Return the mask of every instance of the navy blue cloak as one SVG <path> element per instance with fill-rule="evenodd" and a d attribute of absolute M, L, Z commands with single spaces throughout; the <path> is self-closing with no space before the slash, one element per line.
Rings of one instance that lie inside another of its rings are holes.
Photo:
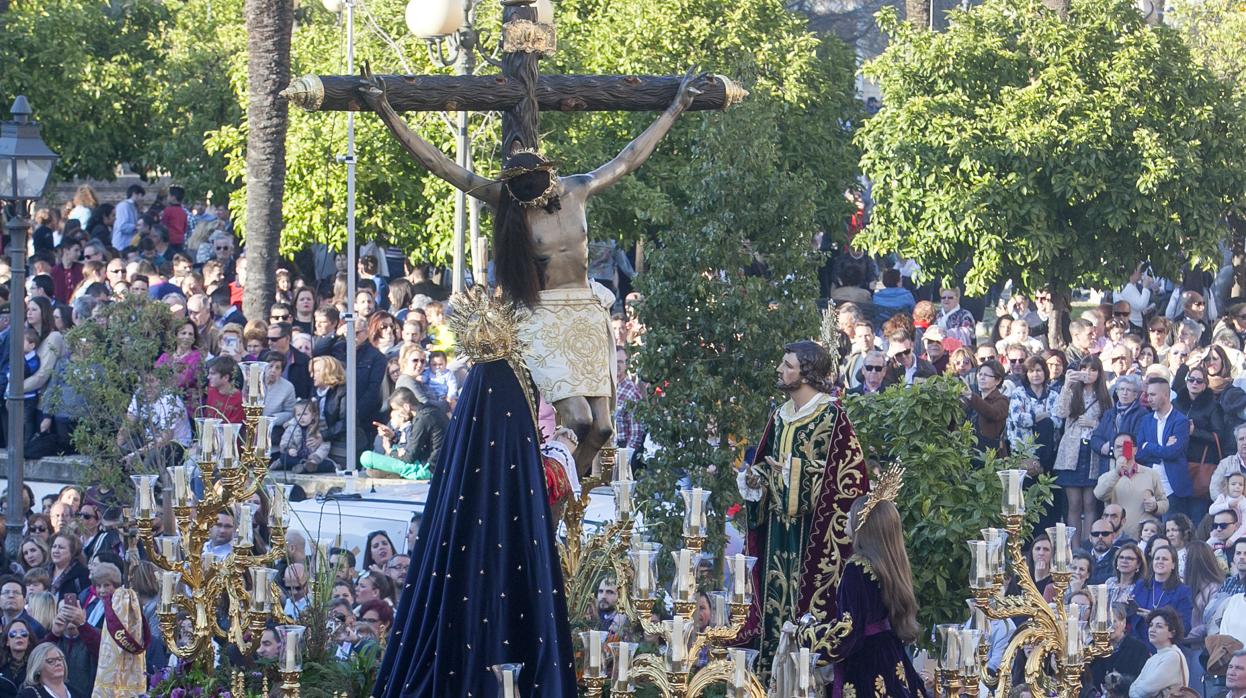
<path fill-rule="evenodd" d="M 465 381 L 437 464 L 408 574 L 373 695 L 379 698 L 492 698 L 500 693 L 490 665 L 511 662 L 524 663 L 519 679 L 519 695 L 558 698 L 576 696 L 576 676 L 560 566 L 546 498 L 546 488 L 534 413 L 517 374 L 505 360 L 475 364 Z"/>

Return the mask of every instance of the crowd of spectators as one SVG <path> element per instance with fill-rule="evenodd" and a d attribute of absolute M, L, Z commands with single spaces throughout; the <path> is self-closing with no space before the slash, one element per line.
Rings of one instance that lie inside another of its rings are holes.
<path fill-rule="evenodd" d="M 4 627 L 0 636 L 0 696 L 92 696 L 107 606 L 118 589 L 128 589 L 137 594 L 151 639 L 143 658 L 148 676 L 177 666 L 180 661 L 171 651 L 157 614 L 160 599 L 159 572 L 134 539 L 124 540 L 115 493 L 67 486 L 58 495 L 45 497 L 38 511 L 29 510 L 17 560 L 7 560 L 0 551 L 0 613 Z M 284 597 L 278 603 L 296 622 L 309 606 L 310 581 L 319 571 L 330 575 L 331 600 L 326 617 L 334 655 L 344 662 L 362 654 L 375 661 L 377 653 L 364 651 L 383 644 L 393 620 L 398 588 L 405 581 L 418 520 L 413 519 L 407 539 L 397 543 L 381 530 L 369 534 L 360 560 L 352 550 L 334 547 L 324 551 L 322 561 L 300 533 L 291 531 L 286 538 L 286 556 L 278 562 L 275 580 Z M 242 657 L 235 648 L 221 644 L 214 649 L 236 666 L 278 661 L 283 642 L 273 623 L 256 639 L 254 657 Z M 236 524 L 233 513 L 221 513 L 203 552 L 227 555 L 235 544 Z M 268 550 L 267 528 L 256 520 L 255 554 Z M 178 645 L 188 646 L 192 639 L 188 620 L 177 623 Z M 155 522 L 156 535 L 173 527 L 160 515 Z M 45 679 L 54 681 L 51 692 L 37 692 Z M 29 489 L 25 488 L 27 507 L 35 506 Z"/>
<path fill-rule="evenodd" d="M 962 381 L 963 406 L 980 448 L 1021 457 L 1031 476 L 1052 475 L 1057 486 L 1055 503 L 1036 531 L 1060 520 L 1074 528 L 1074 580 L 1064 600 L 1090 605 L 1081 587 L 1089 583 L 1108 583 L 1118 625 L 1113 635 L 1114 655 L 1100 663 L 1085 695 L 1111 695 L 1105 676 L 1115 670 L 1126 680 L 1114 680 L 1115 694 L 1152 697 L 1188 685 L 1200 695 L 1208 637 L 1225 634 L 1246 642 L 1246 630 L 1226 621 L 1246 612 L 1246 495 L 1246 398 L 1246 298 L 1228 297 L 1228 266 L 1215 276 L 1189 268 L 1178 282 L 1155 277 L 1142 262 L 1123 287 L 1102 295 L 1102 301 L 1075 305 L 1042 288 L 1029 297 L 1005 284 L 983 298 L 966 298 L 956 285 L 922 284 L 918 266 L 904 259 L 874 259 L 849 245 L 832 253 L 824 269 L 824 296 L 836 302 L 842 376 L 848 394 L 869 395 L 897 386 L 912 386 L 942 373 Z M 1039 589 L 1054 593 L 1050 586 L 1051 544 L 1041 533 L 1028 544 Z M 993 627 L 997 655 L 1015 627 Z M 1224 679 L 1226 653 L 1214 670 Z"/>

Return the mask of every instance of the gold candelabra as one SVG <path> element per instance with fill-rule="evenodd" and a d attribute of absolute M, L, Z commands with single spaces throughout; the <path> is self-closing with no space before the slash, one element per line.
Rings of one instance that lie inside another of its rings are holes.
<path fill-rule="evenodd" d="M 157 514 L 154 490 L 158 475 L 135 475 L 136 497 L 134 514 L 140 543 L 145 547 L 148 558 L 161 570 L 161 592 L 158 617 L 171 652 L 183 659 L 211 661 L 213 640 L 221 640 L 236 645 L 243 654 L 251 654 L 268 622 L 280 622 L 285 643 L 279 664 L 285 695 L 297 697 L 302 658 L 302 626 L 295 626 L 282 610 L 272 564 L 284 557 L 288 511 L 284 489 L 279 485 L 263 486 L 269 463 L 271 418 L 263 416 L 266 362 L 246 362 L 241 365 L 244 379 L 244 424 L 230 424 L 214 418 L 196 418 L 198 435 L 196 462 L 204 484 L 202 498 L 192 488 L 195 465 L 168 466 L 171 511 L 176 530 L 172 534 L 154 535 L 154 518 Z M 222 512 L 235 519 L 235 534 L 226 554 L 211 551 L 212 530 Z M 268 507 L 269 549 L 256 552 L 255 508 L 250 501 L 257 496 Z M 179 643 L 178 625 L 181 616 L 191 625 L 190 642 Z M 224 623 L 218 620 L 218 612 L 226 603 Z"/>
<path fill-rule="evenodd" d="M 971 629 L 953 625 L 939 626 L 939 667 L 936 672 L 935 691 L 938 696 L 959 696 L 963 690 L 977 695 L 980 681 L 993 696 L 1007 696 L 1011 688 L 1011 668 L 1019 652 L 1028 651 L 1024 667 L 1025 680 L 1034 695 L 1056 695 L 1060 698 L 1076 698 L 1080 692 L 1082 675 L 1090 661 L 1109 654 L 1110 612 L 1106 585 L 1090 585 L 1085 588 L 1093 603 L 1093 615 L 1087 622 L 1081 605 L 1063 603 L 1071 578 L 1073 527 L 1060 523 L 1047 529 L 1053 545 L 1052 583 L 1056 591 L 1056 602 L 1049 604 L 1039 591 L 1022 551 L 1021 532 L 1025 517 L 1023 488 L 1025 470 L 1006 470 L 998 473 L 1003 485 L 1002 529 L 983 529 L 983 539 L 968 542 L 972 556 L 970 582 L 974 604 L 988 619 L 1028 618 L 1010 639 L 1001 660 L 998 677 L 991 677 L 985 669 L 989 648 L 989 621 L 978 620 Z M 1009 559 L 1021 594 L 1008 594 L 1005 587 L 1006 569 Z"/>
<path fill-rule="evenodd" d="M 559 548 L 570 599 L 592 591 L 583 587 L 588 576 L 581 573 L 591 560 L 604 560 L 617 581 L 619 612 L 640 624 L 645 633 L 665 640 L 665 654 L 636 654 L 637 642 L 608 642 L 608 632 L 593 629 L 580 634 L 583 651 L 583 681 L 587 698 L 600 698 L 608 685 L 612 696 L 633 696 L 638 683 L 650 683 L 668 698 L 695 698 L 711 685 L 725 683 L 736 698 L 762 698 L 766 692 L 751 667 L 756 651 L 729 648 L 744 626 L 751 602 L 751 568 L 756 559 L 738 555 L 727 558 L 731 592 L 712 593 L 711 625 L 692 638 L 697 599 L 696 577 L 707 531 L 709 491 L 691 487 L 682 491 L 685 507 L 683 548 L 675 553 L 674 618 L 657 625 L 649 619 L 656 602 L 658 545 L 633 540 L 635 483 L 630 468 L 631 449 L 603 448 L 598 476 L 584 480 L 581 496 L 569 502 L 563 517 L 567 535 Z M 608 485 L 615 496 L 615 519 L 590 536 L 583 533 L 583 517 L 592 489 Z M 695 669 L 696 660 L 705 651 L 705 665 Z M 614 475 L 608 483 L 604 478 L 607 473 Z"/>

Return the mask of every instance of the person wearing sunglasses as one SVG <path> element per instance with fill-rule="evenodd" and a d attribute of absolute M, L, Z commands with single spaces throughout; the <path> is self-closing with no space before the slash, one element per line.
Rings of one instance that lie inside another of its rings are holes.
<path fill-rule="evenodd" d="M 76 516 L 81 533 L 84 557 L 89 560 L 95 557 L 98 553 L 106 551 L 117 553 L 121 552 L 122 547 L 120 538 L 116 532 L 102 529 L 101 524 L 102 510 L 96 502 L 85 502 L 81 506 Z"/>
<path fill-rule="evenodd" d="M 1241 481 L 1246 480 L 1246 476 L 1238 474 L 1230 478 L 1231 489 L 1238 489 L 1239 493 L 1235 498 L 1225 494 L 1213 504 L 1211 511 L 1213 518 L 1207 543 L 1219 551 L 1231 546 L 1246 533 L 1246 526 L 1242 526 L 1246 519 L 1242 512 L 1246 509 L 1246 498 L 1240 494 Z"/>
<path fill-rule="evenodd" d="M 865 395 L 881 392 L 889 385 L 887 359 L 883 352 L 876 350 L 871 350 L 863 357 L 859 383 L 856 387 L 849 389 L 848 394 Z"/>
<path fill-rule="evenodd" d="M 0 642 L 0 695 L 16 695 L 25 682 L 27 670 L 27 658 L 39 635 L 33 632 L 27 620 L 20 617 L 5 623 L 2 642 Z"/>

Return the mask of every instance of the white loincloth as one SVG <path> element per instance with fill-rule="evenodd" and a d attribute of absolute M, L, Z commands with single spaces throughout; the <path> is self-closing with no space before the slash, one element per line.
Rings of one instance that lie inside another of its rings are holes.
<path fill-rule="evenodd" d="M 540 302 L 520 324 L 519 335 L 526 343 L 524 354 L 525 363 L 543 398 L 552 404 L 571 396 L 594 397 L 614 397 L 614 341 L 610 326 L 609 308 L 613 305 L 614 297 L 610 291 L 595 281 L 590 287 L 549 289 L 540 292 Z"/>

